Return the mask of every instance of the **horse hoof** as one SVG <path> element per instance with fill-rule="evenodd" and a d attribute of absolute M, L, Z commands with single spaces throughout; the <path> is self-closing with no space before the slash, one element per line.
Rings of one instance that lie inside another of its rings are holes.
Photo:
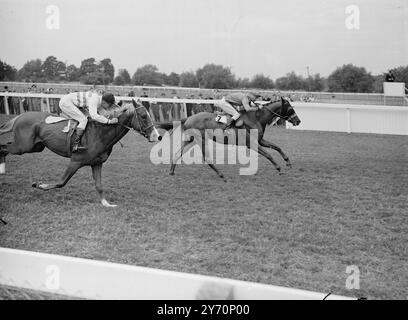
<path fill-rule="evenodd" d="M 104 207 L 111 208 L 117 207 L 117 205 L 111 204 L 105 199 L 101 199 L 103 200 L 101 202 Z"/>
<path fill-rule="evenodd" d="M 35 188 L 37 188 L 37 183 L 32 183 L 32 187 Z"/>
<path fill-rule="evenodd" d="M 6 173 L 6 169 L 5 162 L 1 162 L 0 165 L 0 174 L 4 174 Z"/>
<path fill-rule="evenodd" d="M 174 174 L 174 172 L 169 172 L 169 175 L 173 176 Z"/>

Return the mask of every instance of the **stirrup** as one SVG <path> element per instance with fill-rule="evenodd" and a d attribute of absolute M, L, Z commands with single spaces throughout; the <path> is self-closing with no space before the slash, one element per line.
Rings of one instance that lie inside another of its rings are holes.
<path fill-rule="evenodd" d="M 72 147 L 72 152 L 75 153 L 87 150 L 87 148 L 83 146 L 77 145 L 79 144 L 74 144 L 73 149 Z"/>

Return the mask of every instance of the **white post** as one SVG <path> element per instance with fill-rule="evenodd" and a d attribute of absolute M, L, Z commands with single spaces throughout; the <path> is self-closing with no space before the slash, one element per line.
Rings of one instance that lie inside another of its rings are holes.
<path fill-rule="evenodd" d="M 23 100 L 23 98 L 19 98 L 19 104 L 20 110 L 20 114 L 24 113 Z"/>
<path fill-rule="evenodd" d="M 347 133 L 351 133 L 351 112 L 350 108 L 348 108 L 346 109 L 346 113 L 347 129 Z"/>
<path fill-rule="evenodd" d="M 159 110 L 159 114 L 160 122 L 164 122 L 164 117 L 162 109 L 162 105 L 160 104 L 158 104 Z"/>
<path fill-rule="evenodd" d="M 49 98 L 47 96 L 46 100 L 47 110 L 50 114 L 51 110 L 50 107 Z"/>
<path fill-rule="evenodd" d="M 150 103 L 149 113 L 151 117 L 153 122 L 157 122 L 157 118 L 156 120 L 155 115 L 152 109 L 152 105 Z"/>
<path fill-rule="evenodd" d="M 9 108 L 7 98 L 7 97 L 5 94 L 4 98 L 5 114 L 8 115 L 9 115 Z"/>
<path fill-rule="evenodd" d="M 186 103 L 184 103 L 182 104 L 183 108 L 182 106 L 183 115 L 183 118 L 187 118 L 187 110 Z"/>

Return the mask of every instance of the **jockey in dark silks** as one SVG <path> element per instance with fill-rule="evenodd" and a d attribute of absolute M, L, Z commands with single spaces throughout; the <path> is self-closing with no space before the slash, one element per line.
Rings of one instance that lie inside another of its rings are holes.
<path fill-rule="evenodd" d="M 101 96 L 98 93 L 91 91 L 85 92 L 77 92 L 68 94 L 61 98 L 59 105 L 63 116 L 77 120 L 79 123 L 76 129 L 72 152 L 77 152 L 86 150 L 86 147 L 80 146 L 81 139 L 86 127 L 88 120 L 87 116 L 89 115 L 95 121 L 106 124 L 115 124 L 118 122 L 118 118 L 109 119 L 98 113 L 98 108 L 101 107 L 107 109 L 113 106 L 117 106 L 115 103 L 115 99 L 113 93 L 106 93 Z"/>
<path fill-rule="evenodd" d="M 231 93 L 227 95 L 222 99 L 220 103 L 215 106 L 222 108 L 221 109 L 225 112 L 231 115 L 233 117 L 227 122 L 226 128 L 230 127 L 238 120 L 241 115 L 240 111 L 252 111 L 259 110 L 255 103 L 256 100 L 260 95 L 256 93 L 251 93 L 237 92 L 235 93 Z"/>

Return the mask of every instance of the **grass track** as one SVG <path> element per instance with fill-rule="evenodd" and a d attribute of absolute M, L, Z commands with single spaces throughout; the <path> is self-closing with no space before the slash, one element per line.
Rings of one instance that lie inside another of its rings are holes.
<path fill-rule="evenodd" d="M 63 173 L 67 160 L 46 150 L 42 153 L 7 157 L 7 174 L 0 177 L 0 215 L 10 224 L 0 227 L 0 246 L 180 271 L 204 274 L 353 296 L 363 296 L 376 299 L 408 299 L 408 269 L 406 261 L 408 254 L 408 202 L 407 137 L 397 136 L 296 131 L 272 128 L 267 130 L 267 138 L 281 146 L 292 160 L 294 168 L 280 177 L 266 159 L 260 158 L 258 173 L 252 176 L 238 176 L 239 165 L 219 165 L 229 181 L 225 183 L 205 165 L 178 165 L 174 178 L 168 175 L 168 165 L 152 165 L 149 158 L 151 145 L 138 135 L 130 134 L 123 139 L 125 147 L 115 146 L 113 154 L 104 166 L 103 180 L 108 200 L 120 205 L 117 209 L 105 209 L 98 203 L 90 168 L 82 168 L 62 190 L 43 192 L 29 187 L 33 181 L 53 181 Z M 347 265 L 357 265 L 360 269 L 360 290 L 346 290 Z M 283 161 L 277 153 L 271 151 L 275 158 L 283 165 Z"/>

